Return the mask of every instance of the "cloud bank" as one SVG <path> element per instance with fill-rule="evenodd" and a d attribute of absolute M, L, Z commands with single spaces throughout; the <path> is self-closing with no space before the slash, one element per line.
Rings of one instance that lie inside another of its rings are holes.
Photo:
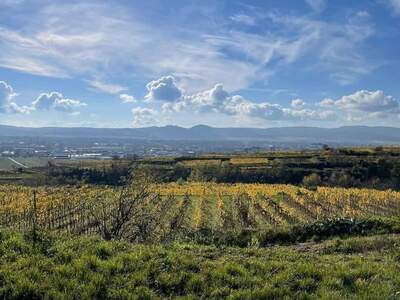
<path fill-rule="evenodd" d="M 157 102 L 152 102 L 153 108 L 149 109 L 138 107 L 134 109 L 134 122 L 137 127 L 143 120 L 147 125 L 156 115 L 160 118 L 167 115 L 171 116 L 179 114 L 198 115 L 211 113 L 217 115 L 231 117 L 246 124 L 255 121 L 266 126 L 283 121 L 298 125 L 304 122 L 317 121 L 318 123 L 325 122 L 335 122 L 360 121 L 368 119 L 381 119 L 386 116 L 398 118 L 400 113 L 400 104 L 398 100 L 380 90 L 375 91 L 361 90 L 337 99 L 326 98 L 317 103 L 307 102 L 299 98 L 293 99 L 287 107 L 276 103 L 248 99 L 238 94 L 229 93 L 221 83 L 215 85 L 210 89 L 192 94 L 186 93 L 177 85 L 178 80 L 172 76 L 165 76 L 159 79 L 151 81 L 147 86 L 148 92 L 144 103 L 150 104 L 149 99 Z"/>

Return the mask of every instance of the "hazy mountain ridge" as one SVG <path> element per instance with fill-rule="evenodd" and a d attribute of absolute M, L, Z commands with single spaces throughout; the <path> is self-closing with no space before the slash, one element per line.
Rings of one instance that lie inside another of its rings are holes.
<path fill-rule="evenodd" d="M 77 127 L 70 128 L 60 127 L 44 127 L 40 128 L 20 127 L 0 125 L 0 136 L 3 137 L 11 136 L 16 137 L 54 137 L 77 138 L 89 137 L 94 138 L 113 138 L 159 140 L 169 140 L 196 141 L 201 140 L 216 141 L 258 141 L 297 142 L 322 143 L 326 142 L 345 143 L 361 143 L 365 144 L 380 143 L 388 143 L 395 144 L 400 143 L 400 128 L 388 127 L 350 126 L 335 128 L 303 127 L 256 128 L 216 128 L 203 125 L 186 128 L 175 126 L 135 128 L 99 128 Z"/>

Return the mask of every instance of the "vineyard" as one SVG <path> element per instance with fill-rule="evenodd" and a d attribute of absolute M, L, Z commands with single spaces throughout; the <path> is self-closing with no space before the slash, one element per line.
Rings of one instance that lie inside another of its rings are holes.
<path fill-rule="evenodd" d="M 319 185 L 305 180 L 300 185 L 255 183 L 223 183 L 215 177 L 221 170 L 235 178 L 237 169 L 229 169 L 235 165 L 247 171 L 277 161 L 261 157 L 233 157 L 223 160 L 213 156 L 206 159 L 174 160 L 176 175 L 174 181 L 160 180 L 173 169 L 170 159 L 147 160 L 144 167 L 131 168 L 127 162 L 91 163 L 62 166 L 49 164 L 49 180 L 41 182 L 6 180 L 0 186 L 0 299 L 309 299 L 397 299 L 400 292 L 399 262 L 400 226 L 400 193 L 399 189 L 347 188 L 324 185 L 325 179 L 320 177 Z M 132 172 L 127 178 L 122 170 Z M 65 180 L 52 182 L 55 177 Z M 271 172 L 280 169 L 272 166 Z M 185 180 L 181 174 L 189 175 Z"/>
<path fill-rule="evenodd" d="M 171 183 L 151 186 L 151 193 L 142 201 L 134 202 L 135 218 L 129 221 L 134 232 L 134 240 L 145 240 L 158 241 L 167 240 L 176 235 L 183 235 L 204 230 L 208 232 L 224 232 L 251 229 L 257 230 L 285 225 L 291 225 L 338 217 L 363 218 L 374 216 L 395 216 L 400 214 L 400 192 L 388 190 L 382 191 L 367 189 L 318 187 L 315 191 L 289 185 L 240 184 L 190 183 L 181 184 Z M 38 226 L 45 229 L 70 232 L 79 234 L 99 232 L 101 224 L 96 216 L 96 211 L 100 210 L 104 219 L 113 214 L 111 203 L 122 194 L 123 188 L 99 187 L 91 186 L 50 188 L 46 187 L 35 188 L 12 185 L 1 185 L 0 190 L 0 222 L 2 226 L 20 229 L 31 228 L 33 221 Z"/>

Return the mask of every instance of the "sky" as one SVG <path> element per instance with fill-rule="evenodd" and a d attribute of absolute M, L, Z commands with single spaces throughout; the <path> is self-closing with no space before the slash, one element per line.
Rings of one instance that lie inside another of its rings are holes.
<path fill-rule="evenodd" d="M 68 0 L 0 0 L 0 124 L 37 127 L 50 126 L 77 127 L 140 127 L 174 125 L 189 127 L 201 124 L 218 127 L 254 127 L 301 126 L 335 127 L 353 125 L 386 126 L 400 127 L 400 0 L 168 0 Z"/>

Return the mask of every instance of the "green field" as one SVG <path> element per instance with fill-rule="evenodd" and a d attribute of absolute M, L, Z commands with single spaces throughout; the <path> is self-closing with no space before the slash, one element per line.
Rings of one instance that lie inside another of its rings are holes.
<path fill-rule="evenodd" d="M 176 243 L 168 245 L 138 245 L 121 242 L 106 242 L 94 237 L 78 237 L 41 235 L 34 244 L 30 236 L 0 231 L 0 298 L 5 299 L 266 299 L 400 299 L 400 274 L 399 235 L 387 235 L 349 238 L 341 240 L 335 239 L 319 243 L 311 243 L 265 248 L 235 248 Z"/>
<path fill-rule="evenodd" d="M 29 168 L 45 166 L 47 164 L 48 160 L 47 158 L 43 158 L 29 157 L 28 158 L 24 157 L 13 157 L 13 159 L 21 164 L 26 166 Z M 10 171 L 22 167 L 8 158 L 6 157 L 0 157 L 0 170 L 6 171 Z"/>

